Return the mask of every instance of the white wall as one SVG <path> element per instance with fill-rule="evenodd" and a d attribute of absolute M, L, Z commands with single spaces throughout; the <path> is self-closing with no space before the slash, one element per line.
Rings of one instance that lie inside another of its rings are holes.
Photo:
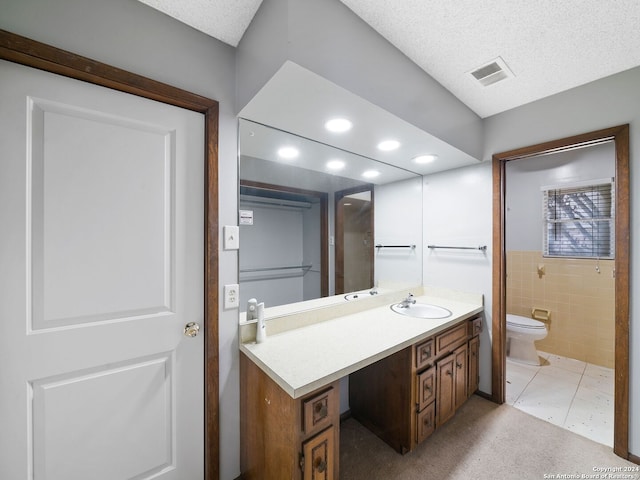
<path fill-rule="evenodd" d="M 615 174 L 615 150 L 613 142 L 549 155 L 539 156 L 534 160 L 512 161 L 506 165 L 506 250 L 542 251 L 543 226 L 542 203 L 542 187 L 596 180 L 611 179 Z"/>
<path fill-rule="evenodd" d="M 640 236 L 634 234 L 638 232 L 638 213 L 640 209 L 640 195 L 633 193 L 640 191 L 640 91 L 640 68 L 635 68 L 612 76 L 523 106 L 486 119 L 484 123 L 486 128 L 485 159 L 490 159 L 492 154 L 530 145 L 623 124 L 630 124 L 631 249 L 631 291 L 636 291 L 640 282 Z M 630 452 L 636 456 L 640 455 L 640 360 L 640 296 L 630 294 Z"/>
<path fill-rule="evenodd" d="M 434 286 L 483 294 L 485 308 L 482 334 L 480 340 L 480 391 L 491 394 L 491 362 L 492 254 L 492 177 L 491 164 L 487 162 L 482 164 L 430 175 L 423 177 L 424 258 L 423 285 Z M 487 251 L 470 250 L 426 249 L 428 245 L 475 247 L 487 245 Z"/>
<path fill-rule="evenodd" d="M 374 240 L 375 244 L 397 245 L 416 244 L 416 249 L 374 249 L 375 280 L 383 284 L 391 282 L 412 285 L 420 285 L 422 281 L 422 259 L 423 255 L 422 228 L 422 177 L 416 177 L 408 180 L 376 186 L 374 192 L 374 223 L 375 227 Z"/>
<path fill-rule="evenodd" d="M 240 225 L 240 260 L 239 264 L 240 294 L 240 310 L 244 312 L 248 299 L 255 298 L 260 302 L 265 302 L 266 307 L 298 302 L 303 300 L 303 287 L 302 270 L 276 270 L 252 272 L 245 271 L 250 269 L 303 265 L 303 231 L 304 211 L 300 208 L 269 206 L 261 206 L 240 201 L 240 209 L 253 211 L 253 225 Z M 318 291 L 316 297 L 320 296 Z"/>
<path fill-rule="evenodd" d="M 0 0 L 0 28 L 21 35 L 188 90 L 219 101 L 220 110 L 219 127 L 219 225 L 237 225 L 237 132 L 234 104 L 235 98 L 235 49 L 201 33 L 139 2 L 131 0 Z M 219 313 L 220 417 L 220 457 L 221 479 L 229 480 L 239 476 L 239 436 L 238 315 L 238 310 L 222 311 L 222 305 Z M 237 252 L 221 250 L 219 256 L 219 298 L 223 298 L 222 287 L 225 283 L 237 283 Z"/>

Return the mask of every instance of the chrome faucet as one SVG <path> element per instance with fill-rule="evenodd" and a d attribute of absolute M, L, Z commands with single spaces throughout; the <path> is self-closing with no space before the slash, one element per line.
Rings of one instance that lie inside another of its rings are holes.
<path fill-rule="evenodd" d="M 412 293 L 409 293 L 407 297 L 401 302 L 400 303 L 400 307 L 403 308 L 409 308 L 410 305 L 416 303 L 416 299 L 415 301 L 414 296 Z"/>

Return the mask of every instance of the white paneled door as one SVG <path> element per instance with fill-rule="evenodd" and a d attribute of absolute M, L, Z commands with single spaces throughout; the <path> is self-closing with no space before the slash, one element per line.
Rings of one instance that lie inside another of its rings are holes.
<path fill-rule="evenodd" d="M 203 479 L 203 409 L 203 334 L 186 336 L 185 324 L 203 322 L 203 197 L 204 119 L 200 114 L 0 60 L 0 478 L 10 480 L 34 479 L 38 480 Z"/>

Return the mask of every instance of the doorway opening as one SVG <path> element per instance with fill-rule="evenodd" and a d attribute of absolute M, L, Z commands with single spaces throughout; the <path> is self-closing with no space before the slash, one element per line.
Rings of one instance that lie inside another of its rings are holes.
<path fill-rule="evenodd" d="M 335 281 L 335 293 L 340 294 L 368 289 L 374 287 L 374 244 L 373 240 L 374 224 L 373 197 L 374 193 L 372 185 L 364 185 L 353 189 L 343 190 L 335 193 L 335 256 L 336 260 Z"/>
<path fill-rule="evenodd" d="M 493 283 L 492 287 L 493 297 L 492 326 L 493 337 L 492 356 L 492 399 L 498 403 L 504 403 L 506 386 L 506 348 L 507 344 L 506 319 L 506 289 L 507 285 L 506 264 L 506 166 L 509 161 L 526 160 L 530 162 L 542 155 L 611 142 L 615 144 L 615 178 L 613 183 L 615 192 L 615 259 L 614 263 L 615 273 L 614 291 L 615 297 L 615 356 L 614 361 L 615 377 L 613 450 L 619 457 L 629 458 L 628 444 L 629 422 L 629 261 L 630 250 L 629 209 L 629 125 L 623 125 L 493 155 Z"/>
<path fill-rule="evenodd" d="M 612 180 L 615 176 L 615 145 L 611 142 L 510 162 L 506 166 L 506 200 L 505 237 L 507 280 L 506 303 L 507 333 L 506 402 L 522 411 L 606 445 L 613 447 L 615 275 L 614 218 Z"/>

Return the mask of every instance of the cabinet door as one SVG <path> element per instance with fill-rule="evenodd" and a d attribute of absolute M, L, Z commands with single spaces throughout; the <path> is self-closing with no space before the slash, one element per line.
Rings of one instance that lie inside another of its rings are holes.
<path fill-rule="evenodd" d="M 334 427 L 331 426 L 303 444 L 303 456 L 304 460 L 303 475 L 303 480 L 337 480 L 334 474 Z"/>
<path fill-rule="evenodd" d="M 479 385 L 479 337 L 477 336 L 472 338 L 469 342 L 469 347 L 468 390 L 468 395 L 471 396 L 478 389 Z"/>
<path fill-rule="evenodd" d="M 455 371 L 454 375 L 455 385 L 455 409 L 457 410 L 468 398 L 467 392 L 468 372 L 468 348 L 466 343 L 453 352 L 455 361 Z"/>
<path fill-rule="evenodd" d="M 452 353 L 441 359 L 437 364 L 436 381 L 437 379 L 436 424 L 438 427 L 443 424 L 455 414 L 455 383 L 454 379 L 455 371 L 455 355 Z"/>

